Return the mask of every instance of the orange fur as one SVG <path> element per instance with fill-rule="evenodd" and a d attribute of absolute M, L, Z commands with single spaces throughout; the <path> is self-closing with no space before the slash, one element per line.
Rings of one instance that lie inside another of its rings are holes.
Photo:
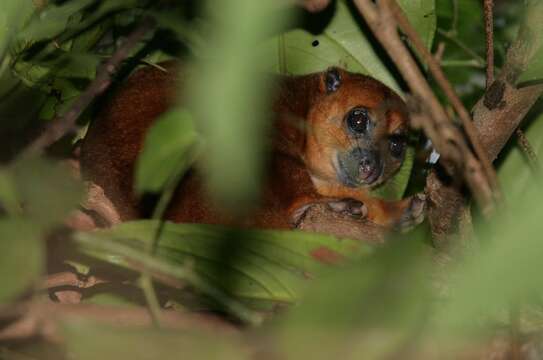
<path fill-rule="evenodd" d="M 376 137 L 384 137 L 408 125 L 402 100 L 384 85 L 368 77 L 352 74 L 341 70 L 342 84 L 338 91 L 332 94 L 327 94 L 324 87 L 323 73 L 297 77 L 285 77 L 278 80 L 277 96 L 271 107 L 275 115 L 273 151 L 269 160 L 268 176 L 263 188 L 260 205 L 252 215 L 242 220 L 231 218 L 219 212 L 203 190 L 201 178 L 196 169 L 190 169 L 178 187 L 165 216 L 171 221 L 219 224 L 233 224 L 263 228 L 292 228 L 292 213 L 305 204 L 333 199 L 350 198 L 358 200 L 367 205 L 369 218 L 380 225 L 391 226 L 402 215 L 409 205 L 408 201 L 388 202 L 370 197 L 368 189 L 360 187 L 346 187 L 339 182 L 332 161 L 335 152 L 347 150 L 353 144 L 341 126 L 346 109 L 362 105 L 372 110 L 377 120 Z M 149 67 L 136 71 L 107 101 L 90 127 L 82 145 L 81 154 L 82 169 L 85 178 L 101 186 L 117 208 L 123 220 L 138 218 L 145 215 L 145 205 L 137 199 L 132 190 L 134 166 L 147 130 L 158 116 L 171 106 L 176 83 L 172 74 L 177 74 L 177 65 L 171 62 L 160 65 L 168 69 L 168 73 Z M 399 166 L 391 160 L 390 168 L 385 168 L 382 181 L 386 181 Z"/>

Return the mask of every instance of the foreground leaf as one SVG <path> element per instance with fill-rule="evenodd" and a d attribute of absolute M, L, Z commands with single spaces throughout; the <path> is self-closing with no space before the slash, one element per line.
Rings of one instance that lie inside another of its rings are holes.
<path fill-rule="evenodd" d="M 194 151 L 198 139 L 198 135 L 194 127 L 192 117 L 186 110 L 180 109 L 175 109 L 164 114 L 151 128 L 146 137 L 143 150 L 137 161 L 135 186 L 136 192 L 140 194 L 146 192 L 157 192 L 162 190 L 172 178 L 179 177 L 192 163 L 194 159 Z"/>
<path fill-rule="evenodd" d="M 30 223 L 26 221 L 14 219 L 0 219 L 0 282 L 2 285 L 0 288 L 0 304 L 11 300 L 34 284 L 41 274 L 44 268 L 44 247 L 38 229 Z"/>
<path fill-rule="evenodd" d="M 190 262 L 193 270 L 216 286 L 241 299 L 293 303 L 298 299 L 305 280 L 315 274 L 330 268 L 330 264 L 367 255 L 373 250 L 368 245 L 348 239 L 339 240 L 330 236 L 291 231 L 239 231 L 217 226 L 197 224 L 177 224 L 166 222 L 160 232 L 156 254 L 161 261 L 176 265 L 181 269 Z M 157 221 L 146 220 L 123 223 L 111 229 L 90 233 L 80 233 L 75 236 L 85 253 L 117 265 L 134 269 L 133 255 L 119 252 L 112 252 L 108 244 L 123 244 L 143 254 L 144 244 L 153 239 L 159 225 Z"/>
<path fill-rule="evenodd" d="M 16 190 L 20 200 L 24 205 L 24 211 L 33 221 L 43 226 L 50 226 L 63 221 L 66 217 L 80 202 L 83 192 L 82 184 L 75 180 L 69 171 L 69 169 L 62 164 L 57 163 L 48 160 L 35 158 L 23 159 L 14 164 L 11 169 Z"/>
<path fill-rule="evenodd" d="M 238 338 L 224 334 L 219 337 L 209 334 L 186 331 L 158 330 L 141 330 L 123 327 L 106 326 L 87 321 L 73 319 L 64 321 L 62 325 L 63 337 L 66 341 L 66 345 L 71 357 L 82 360 L 89 359 L 110 359 L 114 360 L 123 359 L 176 359 L 180 358 L 193 359 L 249 359 L 247 351 Z"/>
<path fill-rule="evenodd" d="M 304 302 L 293 308 L 270 329 L 278 341 L 277 349 L 282 354 L 281 358 L 296 359 L 301 352 L 310 359 L 330 359 L 340 352 L 345 359 L 377 359 L 400 358 L 401 349 L 407 342 L 411 346 L 416 347 L 417 337 L 413 335 L 421 325 L 427 321 L 428 307 L 431 301 L 428 283 L 430 270 L 430 251 L 413 235 L 404 235 L 396 242 L 375 252 L 374 256 L 355 263 L 345 269 L 331 274 L 311 284 L 304 297 Z"/>

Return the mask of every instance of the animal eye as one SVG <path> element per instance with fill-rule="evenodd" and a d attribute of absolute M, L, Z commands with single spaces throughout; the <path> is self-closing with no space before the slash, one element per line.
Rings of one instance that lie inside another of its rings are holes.
<path fill-rule="evenodd" d="M 392 155 L 393 156 L 399 159 L 402 155 L 406 145 L 406 140 L 403 136 L 395 135 L 394 135 L 389 138 L 389 148 Z"/>
<path fill-rule="evenodd" d="M 355 134 L 361 134 L 366 132 L 368 125 L 369 118 L 367 110 L 363 108 L 356 108 L 351 110 L 347 116 L 347 125 L 350 130 Z"/>

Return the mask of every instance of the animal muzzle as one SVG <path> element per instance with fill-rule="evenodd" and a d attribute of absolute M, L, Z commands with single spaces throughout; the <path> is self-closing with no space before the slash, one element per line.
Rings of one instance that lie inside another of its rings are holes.
<path fill-rule="evenodd" d="M 374 151 L 364 149 L 360 150 L 358 164 L 358 177 L 364 184 L 370 185 L 376 181 L 380 177 L 382 169 L 379 153 Z"/>
<path fill-rule="evenodd" d="M 346 186 L 355 187 L 363 185 L 373 185 L 380 177 L 383 170 L 383 166 L 378 152 L 370 149 L 363 149 L 357 147 L 349 152 L 339 155 L 338 158 L 339 167 L 338 172 L 338 176 L 341 182 Z"/>

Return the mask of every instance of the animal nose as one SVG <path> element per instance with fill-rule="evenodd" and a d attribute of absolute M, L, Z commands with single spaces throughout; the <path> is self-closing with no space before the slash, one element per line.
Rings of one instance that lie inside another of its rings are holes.
<path fill-rule="evenodd" d="M 361 173 L 365 173 L 370 172 L 374 169 L 378 167 L 378 161 L 379 163 L 378 155 L 376 152 L 367 150 L 362 150 L 360 154 L 359 163 L 359 168 Z"/>

